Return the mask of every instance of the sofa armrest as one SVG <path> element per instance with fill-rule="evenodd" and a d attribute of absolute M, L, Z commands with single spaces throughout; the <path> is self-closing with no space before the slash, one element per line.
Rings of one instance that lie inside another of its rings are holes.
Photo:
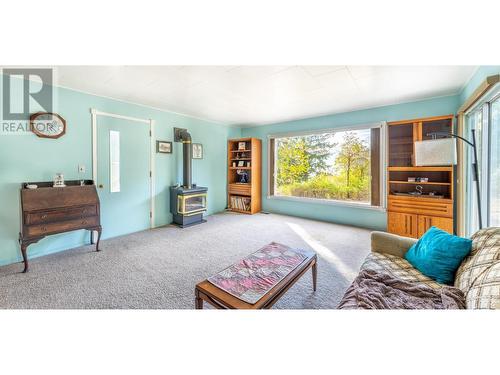
<path fill-rule="evenodd" d="M 371 233 L 371 248 L 372 252 L 384 253 L 394 255 L 403 258 L 405 254 L 413 244 L 417 242 L 417 240 L 413 238 L 405 237 L 393 234 L 382 232 L 375 231 Z"/>

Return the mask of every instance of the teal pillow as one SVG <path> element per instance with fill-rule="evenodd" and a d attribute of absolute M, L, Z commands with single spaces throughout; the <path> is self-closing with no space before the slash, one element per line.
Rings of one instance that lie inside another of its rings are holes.
<path fill-rule="evenodd" d="M 432 227 L 405 253 L 405 259 L 414 267 L 427 276 L 443 284 L 453 284 L 456 271 L 465 257 L 470 253 L 472 246 L 472 240 L 452 235 L 436 227 Z"/>

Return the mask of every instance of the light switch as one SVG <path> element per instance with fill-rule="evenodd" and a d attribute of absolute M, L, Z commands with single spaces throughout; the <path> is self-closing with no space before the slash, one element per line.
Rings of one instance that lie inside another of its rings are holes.
<path fill-rule="evenodd" d="M 78 165 L 78 172 L 81 173 L 85 173 L 85 165 Z"/>

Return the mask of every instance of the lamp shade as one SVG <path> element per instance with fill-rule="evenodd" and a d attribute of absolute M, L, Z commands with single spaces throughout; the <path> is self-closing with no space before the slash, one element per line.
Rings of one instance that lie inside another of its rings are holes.
<path fill-rule="evenodd" d="M 455 138 L 445 138 L 441 139 L 429 140 L 415 142 L 415 166 L 433 166 L 454 165 L 457 163 L 456 140 Z"/>

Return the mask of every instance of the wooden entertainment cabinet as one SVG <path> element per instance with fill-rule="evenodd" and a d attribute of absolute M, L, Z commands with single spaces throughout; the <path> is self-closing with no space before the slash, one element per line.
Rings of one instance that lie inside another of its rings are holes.
<path fill-rule="evenodd" d="M 449 165 L 428 167 L 415 167 L 414 142 L 431 139 L 428 133 L 439 132 L 452 133 L 454 115 L 442 116 L 392 122 L 388 123 L 388 152 L 387 185 L 388 232 L 408 237 L 419 238 L 433 225 L 450 233 L 454 233 L 454 211 L 453 166 Z M 421 194 L 417 194 L 417 190 L 421 190 Z"/>
<path fill-rule="evenodd" d="M 228 171 L 227 175 L 228 183 L 228 209 L 236 212 L 248 214 L 253 214 L 261 211 L 261 175 L 262 143 L 260 139 L 254 138 L 241 138 L 239 139 L 230 139 L 228 142 Z M 247 178 L 247 182 L 241 182 L 242 174 L 246 174 Z"/>

